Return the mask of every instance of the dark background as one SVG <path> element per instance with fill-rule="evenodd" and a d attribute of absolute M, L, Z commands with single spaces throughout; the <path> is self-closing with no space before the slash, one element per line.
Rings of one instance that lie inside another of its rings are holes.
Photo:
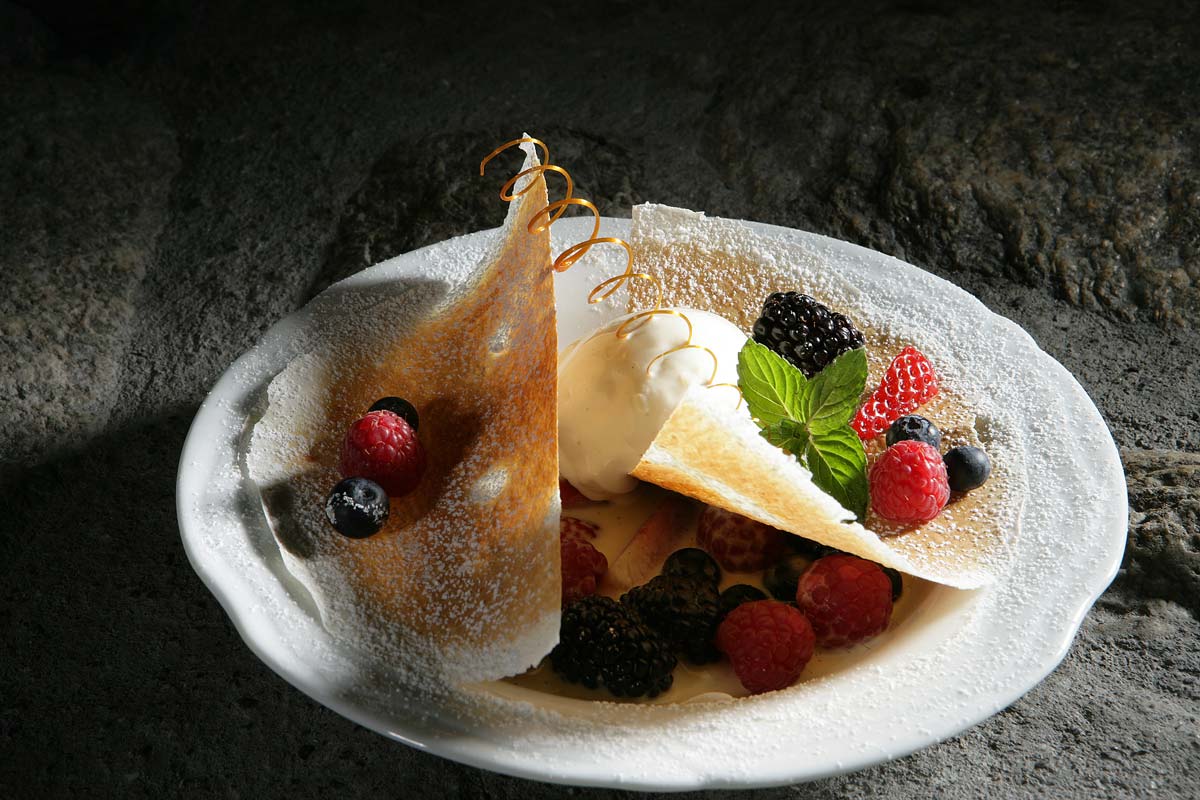
<path fill-rule="evenodd" d="M 334 280 L 402 251 L 498 223 L 504 210 L 474 167 L 491 146 L 527 129 L 548 140 L 605 214 L 624 215 L 644 199 L 818 231 L 894 254 L 959 284 L 1023 326 L 1078 377 L 1108 420 L 1126 463 L 1132 512 L 1127 560 L 1057 672 L 1006 711 L 938 747 L 852 776 L 762 793 L 763 797 L 1190 797 L 1200 793 L 1200 400 L 1200 15 L 1191 3 L 1028 3 L 971 12 L 948 2 L 844 2 L 828 7 L 760 2 L 427 5 L 316 2 L 28 4 L 0 0 L 0 764 L 0 797 L 528 797 L 568 792 L 454 765 L 361 730 L 293 690 L 253 657 L 187 563 L 176 530 L 173 489 L 178 454 L 193 412 L 219 373 L 267 328 Z"/>

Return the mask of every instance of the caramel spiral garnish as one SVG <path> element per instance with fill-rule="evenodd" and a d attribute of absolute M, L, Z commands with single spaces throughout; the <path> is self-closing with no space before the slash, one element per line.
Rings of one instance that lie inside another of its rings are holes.
<path fill-rule="evenodd" d="M 551 264 L 555 272 L 565 272 L 598 244 L 620 245 L 626 252 L 626 266 L 624 272 L 606 279 L 594 287 L 588 295 L 588 304 L 594 304 L 609 298 L 629 281 L 640 280 L 653 283 L 656 289 L 656 301 L 654 307 L 634 314 L 619 325 L 615 333 L 618 338 L 624 339 L 658 315 L 678 317 L 683 320 L 687 328 L 687 337 L 683 343 L 656 355 L 646 366 L 647 375 L 655 363 L 675 353 L 690 349 L 698 350 L 708 354 L 713 363 L 706 387 L 728 386 L 739 392 L 739 406 L 741 401 L 741 390 L 733 383 L 715 383 L 719 362 L 715 353 L 709 348 L 693 342 L 694 327 L 687 315 L 677 310 L 663 307 L 664 291 L 661 281 L 653 275 L 634 271 L 633 251 L 629 243 L 621 238 L 600 236 L 601 215 L 597 207 L 589 200 L 574 196 L 574 182 L 566 168 L 550 163 L 549 146 L 534 137 L 522 137 L 502 144 L 481 160 L 480 175 L 484 175 L 487 164 L 498 155 L 512 147 L 527 143 L 541 149 L 543 163 L 523 170 L 509 178 L 500 189 L 499 196 L 504 202 L 513 202 L 533 187 L 532 181 L 523 188 L 514 190 L 522 178 L 553 173 L 560 175 L 565 183 L 564 197 L 549 203 L 530 219 L 527 228 L 530 233 L 541 233 L 562 217 L 571 206 L 580 206 L 592 214 L 593 225 L 590 237 L 563 249 Z"/>

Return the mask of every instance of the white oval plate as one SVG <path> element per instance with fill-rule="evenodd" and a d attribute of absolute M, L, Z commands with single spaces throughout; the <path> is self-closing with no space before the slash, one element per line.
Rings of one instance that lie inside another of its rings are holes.
<path fill-rule="evenodd" d="M 433 700 L 401 691 L 378 669 L 341 648 L 323 629 L 311 598 L 285 569 L 253 484 L 242 476 L 242 438 L 265 386 L 295 355 L 312 316 L 307 306 L 274 326 L 222 375 L 197 413 L 182 452 L 177 487 L 178 517 L 184 545 L 193 567 L 218 599 L 251 649 L 278 674 L 320 703 L 379 733 L 456 761 L 512 775 L 553 782 L 651 790 L 770 786 L 816 779 L 891 760 L 955 734 L 1006 707 L 1044 678 L 1062 659 L 1084 615 L 1115 574 L 1123 552 L 1127 522 L 1126 489 L 1117 450 L 1098 412 L 1079 384 L 1019 327 L 933 275 L 892 258 L 839 240 L 750 222 L 754 231 L 814 248 L 849 281 L 865 288 L 884 286 L 897 307 L 927 303 L 934 294 L 945 309 L 974 323 L 969 331 L 1011 354 L 1011 364 L 1036 377 L 1015 416 L 1025 442 L 1031 486 L 1010 571 L 993 587 L 970 593 L 937 587 L 904 622 L 857 655 L 845 669 L 775 693 L 721 705 L 639 706 L 562 699 L 503 684 L 481 687 L 462 698 Z M 405 278 L 436 277 L 442 267 L 480 253 L 492 230 L 439 243 L 371 267 L 337 285 L 343 289 L 370 289 Z M 569 342 L 617 312 L 587 307 L 581 298 L 603 272 L 583 264 L 558 278 L 560 342 Z M 557 241 L 578 241 L 588 232 L 584 220 L 562 220 L 553 230 Z M 629 220 L 605 219 L 603 236 L 628 236 Z"/>

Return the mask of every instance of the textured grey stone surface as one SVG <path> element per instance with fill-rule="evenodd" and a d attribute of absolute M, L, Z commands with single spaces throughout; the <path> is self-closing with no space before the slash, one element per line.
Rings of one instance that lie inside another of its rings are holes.
<path fill-rule="evenodd" d="M 494 181 L 474 177 L 480 154 L 522 128 L 545 135 L 606 214 L 648 199 L 819 231 L 891 252 L 960 284 L 1021 325 L 1076 375 L 1100 407 L 1122 449 L 1130 487 L 1131 527 L 1125 568 L 1088 616 L 1062 666 L 1014 706 L 942 745 L 851 776 L 762 792 L 761 797 L 1193 797 L 1200 793 L 1200 304 L 1199 14 L 1187 5 L 1163 3 L 1149 9 L 1037 3 L 979 13 L 930 2 L 844 3 L 834 11 L 761 3 L 513 9 L 261 3 L 246 7 L 123 0 L 83 12 L 51 1 L 28 11 L 0 0 L 0 590 L 0 796 L 294 797 L 361 796 L 555 797 L 569 792 L 450 764 L 360 729 L 294 691 L 253 657 L 188 565 L 177 536 L 173 499 L 176 459 L 193 412 L 216 376 L 266 328 L 334 280 L 400 251 L 499 223 Z"/>
<path fill-rule="evenodd" d="M 40 455 L 45 447 L 89 438 L 102 430 L 117 398 L 122 362 L 130 353 L 137 294 L 167 214 L 167 196 L 176 164 L 174 135 L 152 104 L 125 89 L 112 78 L 75 73 L 49 74 L 35 69 L 15 67 L 0 75 L 0 221 L 0 244 L 7 286 L 0 298 L 0 394 L 7 410 L 0 420 L 0 470 Z"/>

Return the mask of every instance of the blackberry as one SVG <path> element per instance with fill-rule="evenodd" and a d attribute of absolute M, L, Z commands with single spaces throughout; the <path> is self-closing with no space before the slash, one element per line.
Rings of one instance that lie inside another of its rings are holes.
<path fill-rule="evenodd" d="M 864 337 L 844 315 L 833 311 L 810 296 L 793 291 L 783 293 L 777 292 L 770 294 L 764 303 L 761 315 L 753 325 L 753 338 L 785 358 L 810 378 L 844 352 L 864 346 Z"/>
<path fill-rule="evenodd" d="M 549 655 L 552 668 L 567 681 L 595 689 L 602 686 L 618 697 L 656 696 L 671 686 L 676 659 L 666 642 L 625 606 L 608 597 L 593 595 L 581 598 L 562 611 L 559 642 Z"/>
<path fill-rule="evenodd" d="M 633 588 L 621 597 L 621 603 L 634 611 L 641 620 L 661 635 L 674 651 L 683 655 L 693 664 L 702 664 L 717 660 L 719 656 L 714 643 L 716 629 L 721 619 L 719 595 L 715 583 L 706 580 L 676 575 L 659 575 L 643 585 Z"/>
<path fill-rule="evenodd" d="M 673 575 L 706 580 L 716 584 L 720 583 L 721 575 L 721 570 L 716 562 L 710 555 L 700 548 L 684 548 L 671 554 L 666 560 L 661 571 L 665 575 Z"/>
<path fill-rule="evenodd" d="M 886 433 L 886 445 L 890 447 L 899 441 L 910 440 L 922 441 L 930 445 L 936 450 L 940 450 L 942 435 L 938 428 L 929 420 L 919 415 L 906 415 L 895 420 L 888 429 Z"/>
<path fill-rule="evenodd" d="M 969 446 L 959 446 L 949 450 L 943 458 L 946 467 L 949 486 L 953 491 L 960 492 L 970 491 L 984 484 L 990 475 L 991 469 L 990 459 L 982 449 Z"/>
<path fill-rule="evenodd" d="M 328 520 L 338 532 L 350 538 L 366 538 L 378 532 L 387 521 L 390 509 L 389 499 L 383 488 L 373 481 L 360 477 L 349 477 L 339 482 L 333 489 L 327 499 L 324 510 Z"/>
<path fill-rule="evenodd" d="M 419 416 L 415 407 L 408 401 L 400 397 L 388 396 L 378 400 L 369 408 L 368 413 L 380 410 L 390 411 L 405 420 L 414 432 L 419 430 Z"/>
<path fill-rule="evenodd" d="M 767 593 L 756 587 L 748 584 L 734 584 L 720 593 L 720 601 L 722 617 L 737 607 L 745 603 L 768 599 Z"/>

